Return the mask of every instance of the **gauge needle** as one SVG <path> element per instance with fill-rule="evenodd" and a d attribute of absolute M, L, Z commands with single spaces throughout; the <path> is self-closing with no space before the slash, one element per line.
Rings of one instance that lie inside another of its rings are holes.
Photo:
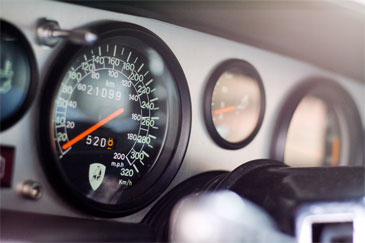
<path fill-rule="evenodd" d="M 217 115 L 223 113 L 224 113 L 235 110 L 237 108 L 234 106 L 230 106 L 228 107 L 223 108 L 215 110 L 214 109 L 214 114 Z"/>
<path fill-rule="evenodd" d="M 98 122 L 89 128 L 72 139 L 63 145 L 62 148 L 64 150 L 70 147 L 81 140 L 88 135 L 101 127 L 123 113 L 125 109 L 121 108 L 111 114 L 102 120 Z"/>

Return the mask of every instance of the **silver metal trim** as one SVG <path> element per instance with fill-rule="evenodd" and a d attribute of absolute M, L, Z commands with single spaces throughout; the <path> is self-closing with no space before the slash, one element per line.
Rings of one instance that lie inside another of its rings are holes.
<path fill-rule="evenodd" d="M 39 45 L 44 46 L 51 47 L 55 47 L 62 39 L 66 39 L 70 41 L 75 44 L 86 45 L 92 45 L 97 39 L 97 35 L 86 30 L 81 29 L 75 30 L 69 30 L 61 29 L 57 21 L 52 20 L 44 18 L 41 18 L 38 22 L 36 30 L 37 41 Z"/>

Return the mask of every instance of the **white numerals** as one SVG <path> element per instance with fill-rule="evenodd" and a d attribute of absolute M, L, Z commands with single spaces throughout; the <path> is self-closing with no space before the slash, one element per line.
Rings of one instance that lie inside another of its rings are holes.
<path fill-rule="evenodd" d="M 115 66 L 119 66 L 120 64 L 120 60 L 114 57 L 106 57 L 108 60 L 108 64 Z"/>
<path fill-rule="evenodd" d="M 132 83 L 130 80 L 122 80 L 121 82 L 122 86 L 127 87 L 131 87 Z"/>
<path fill-rule="evenodd" d="M 140 94 L 147 94 L 147 95 L 151 93 L 151 91 L 150 87 L 147 87 L 142 85 L 138 85 L 137 93 L 138 92 Z"/>
<path fill-rule="evenodd" d="M 128 78 L 129 80 L 134 81 L 142 82 L 144 79 L 144 75 L 142 74 L 135 73 L 131 73 Z"/>
<path fill-rule="evenodd" d="M 77 101 L 70 100 L 66 100 L 60 97 L 56 100 L 56 106 L 64 108 L 68 108 L 69 107 L 73 108 L 77 108 Z"/>
<path fill-rule="evenodd" d="M 119 74 L 117 71 L 112 70 L 108 70 L 108 73 L 109 77 L 116 78 L 118 78 Z"/>
<path fill-rule="evenodd" d="M 86 73 L 90 72 L 94 72 L 95 70 L 95 65 L 91 63 L 85 62 L 84 61 L 81 65 L 81 69 L 85 71 Z"/>
<path fill-rule="evenodd" d="M 75 122 L 73 121 L 67 121 L 66 123 L 66 127 L 67 129 L 71 129 L 75 128 Z"/>
<path fill-rule="evenodd" d="M 67 140 L 67 134 L 65 133 L 60 132 L 58 133 L 57 134 L 57 141 L 61 142 L 62 141 L 63 142 Z"/>
<path fill-rule="evenodd" d="M 141 104 L 141 108 L 146 109 L 153 110 L 155 108 L 154 103 L 150 102 L 142 101 Z"/>
<path fill-rule="evenodd" d="M 134 171 L 132 169 L 122 168 L 120 174 L 121 176 L 132 177 L 133 177 L 134 173 Z"/>
<path fill-rule="evenodd" d="M 104 64 L 105 62 L 105 57 L 97 56 L 93 55 L 92 58 L 94 63 L 100 64 Z"/>
<path fill-rule="evenodd" d="M 124 153 L 120 153 L 114 152 L 114 154 L 113 159 L 118 160 L 125 160 L 126 156 Z"/>
<path fill-rule="evenodd" d="M 137 95 L 129 94 L 129 100 L 134 101 L 138 101 L 139 100 L 139 96 Z"/>
<path fill-rule="evenodd" d="M 141 121 L 141 125 L 144 125 L 150 127 L 154 127 L 155 125 L 155 120 L 150 119 L 147 117 L 148 118 L 143 118 Z"/>
<path fill-rule="evenodd" d="M 135 65 L 133 64 L 127 63 L 123 63 L 123 69 L 127 70 L 131 70 L 132 72 L 135 68 Z"/>
<path fill-rule="evenodd" d="M 128 140 L 138 141 L 136 142 L 140 143 L 149 144 L 151 143 L 151 138 L 148 136 L 143 136 L 132 133 L 128 133 L 127 136 Z"/>
<path fill-rule="evenodd" d="M 97 87 L 99 86 L 88 85 L 81 83 L 80 82 L 77 86 L 77 90 L 84 92 L 86 92 L 88 95 L 102 97 L 102 98 L 113 99 L 117 101 L 120 101 L 122 95 L 120 91 L 115 91 L 115 89 L 101 88 Z"/>
<path fill-rule="evenodd" d="M 102 138 L 98 136 L 96 136 L 88 135 L 85 141 L 87 145 L 92 145 L 90 146 L 105 148 L 107 145 L 107 140 L 106 138 Z"/>
<path fill-rule="evenodd" d="M 145 155 L 143 151 L 141 152 L 132 151 L 131 154 L 131 159 L 134 159 L 143 160 Z"/>
<path fill-rule="evenodd" d="M 80 81 L 82 78 L 82 74 L 79 72 L 73 71 L 69 71 L 68 74 L 68 78 L 72 80 L 75 80 Z"/>

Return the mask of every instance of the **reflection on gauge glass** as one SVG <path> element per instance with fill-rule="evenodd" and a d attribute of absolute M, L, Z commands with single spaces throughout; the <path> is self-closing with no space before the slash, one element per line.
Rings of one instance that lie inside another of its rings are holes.
<path fill-rule="evenodd" d="M 189 133 L 189 114 L 183 117 L 187 118 L 182 125 L 182 112 L 189 113 L 189 102 L 188 93 L 183 94 L 186 101 L 180 101 L 181 92 L 187 92 L 186 81 L 179 65 L 171 52 L 164 43 L 149 31 L 133 25 L 115 23 L 107 25 L 96 25 L 96 34 L 100 31 L 99 40 L 94 46 L 80 48 L 64 68 L 63 74 L 54 69 L 49 80 L 53 77 L 59 77 L 59 82 L 56 87 L 51 107 L 44 108 L 50 112 L 49 136 L 44 143 L 50 144 L 55 160 L 53 164 L 62 183 L 70 184 L 70 190 L 88 206 L 95 208 L 96 213 L 124 214 L 134 211 L 154 198 L 166 187 L 177 171 L 178 166 L 181 162 L 183 153 L 178 151 L 185 151 L 187 140 L 186 135 L 180 136 L 180 133 Z M 62 62 L 67 56 L 61 56 L 58 61 Z M 64 51 L 72 52 L 72 46 Z M 184 130 L 179 130 L 181 124 Z M 176 150 L 175 144 L 180 145 Z M 178 152 L 178 158 L 174 158 Z"/>
<path fill-rule="evenodd" d="M 1 24 L 0 61 L 0 117 L 1 123 L 0 130 L 3 130 L 9 127 L 19 120 L 25 111 L 29 104 L 33 95 L 36 78 L 37 69 L 35 63 L 34 55 L 29 44 L 23 34 L 14 26 L 6 22 L 1 20 L 0 26 Z"/>
<path fill-rule="evenodd" d="M 298 166 L 302 167 L 315 166 L 331 166 L 364 165 L 363 155 L 364 139 L 363 129 L 360 116 L 356 106 L 350 95 L 338 84 L 331 80 L 317 79 L 306 80 L 300 84 L 291 92 L 278 115 L 278 119 L 275 124 L 274 133 L 272 139 L 271 158 L 282 161 L 291 166 Z"/>
<path fill-rule="evenodd" d="M 255 135 L 262 121 L 264 106 L 264 94 L 261 80 L 256 70 L 246 62 L 238 60 L 231 60 L 222 64 L 213 74 L 207 89 L 208 95 L 205 102 L 210 103 L 207 109 L 210 113 L 206 119 L 209 131 L 216 142 L 223 147 L 231 149 L 236 149 L 245 146 Z"/>
<path fill-rule="evenodd" d="M 302 165 L 311 166 L 335 166 L 339 165 L 341 149 L 340 125 L 333 107 L 324 100 L 314 96 L 309 95 L 304 97 L 297 107 L 290 122 L 285 145 L 284 162 L 292 166 L 298 166 Z"/>
<path fill-rule="evenodd" d="M 217 82 L 214 88 L 211 102 L 213 123 L 219 134 L 222 138 L 231 143 L 237 143 L 247 138 L 252 133 L 255 128 L 259 118 L 261 103 L 260 90 L 256 80 L 241 73 L 237 70 L 232 69 L 223 73 Z"/>

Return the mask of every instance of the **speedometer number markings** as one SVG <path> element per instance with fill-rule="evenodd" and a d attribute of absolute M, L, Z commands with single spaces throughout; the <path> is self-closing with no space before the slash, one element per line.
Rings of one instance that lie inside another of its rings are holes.
<path fill-rule="evenodd" d="M 127 215 L 142 209 L 165 190 L 176 174 L 182 162 L 188 144 L 191 120 L 191 107 L 189 91 L 184 73 L 177 59 L 167 45 L 156 35 L 143 27 L 132 24 L 111 21 L 93 24 L 87 27 L 98 36 L 97 42 L 89 46 L 74 45 L 66 41 L 50 68 L 46 78 L 45 87 L 42 95 L 39 122 L 42 159 L 42 164 L 49 179 L 62 196 L 80 209 L 99 216 L 118 216 Z"/>
<path fill-rule="evenodd" d="M 143 161 L 145 157 L 149 158 L 148 150 L 157 146 L 154 141 L 158 138 L 151 132 L 160 129 L 156 121 L 160 118 L 156 112 L 160 109 L 157 104 L 159 98 L 152 93 L 157 90 L 148 86 L 155 80 L 149 77 L 149 70 L 137 53 L 128 50 L 128 57 L 122 57 L 126 47 L 121 47 L 115 44 L 112 49 L 107 45 L 99 45 L 82 55 L 82 60 L 71 66 L 62 84 L 56 100 L 54 121 L 55 125 L 56 143 L 59 150 L 59 159 L 64 158 L 67 153 L 71 153 L 79 141 L 84 140 L 83 144 L 96 149 L 106 149 L 110 154 L 110 161 L 102 161 L 102 162 L 120 170 L 120 176 L 132 178 L 134 174 L 140 173 L 140 169 L 146 165 Z M 121 109 L 100 121 L 72 138 L 73 130 L 79 130 L 77 119 L 70 115 L 79 110 L 78 103 L 90 99 L 91 99 L 102 99 L 109 107 L 125 105 L 134 107 L 132 111 Z M 114 119 L 123 122 L 132 124 L 136 121 L 139 125 L 137 131 L 127 133 L 121 138 L 103 135 L 105 131 L 98 131 L 103 126 Z M 130 147 L 120 147 L 117 141 L 126 139 L 134 143 Z M 120 180 L 119 185 L 133 186 L 133 180 Z M 117 149 L 122 149 L 124 153 L 112 152 Z M 122 119 L 117 116 L 124 112 Z M 140 161 L 137 167 L 136 161 Z M 134 63 L 128 62 L 132 59 Z M 136 103 L 134 105 L 128 102 Z"/>

